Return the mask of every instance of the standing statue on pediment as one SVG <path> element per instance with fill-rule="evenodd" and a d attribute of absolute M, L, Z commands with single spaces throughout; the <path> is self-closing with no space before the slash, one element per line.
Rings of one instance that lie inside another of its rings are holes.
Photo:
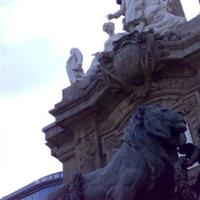
<path fill-rule="evenodd" d="M 186 22 L 186 20 L 184 17 L 176 16 L 169 11 L 168 4 L 169 0 L 120 0 L 116 1 L 120 4 L 120 9 L 116 12 L 107 16 L 108 19 L 110 20 L 114 18 L 119 18 L 120 16 L 124 16 L 123 24 L 125 28 L 126 31 L 131 32 L 135 31 L 136 30 L 140 32 L 144 32 L 148 31 L 152 29 L 157 33 L 163 34 L 167 32 L 174 31 L 178 28 L 177 27 Z"/>
<path fill-rule="evenodd" d="M 119 18 L 120 16 L 124 16 L 123 24 L 126 31 L 131 32 L 135 30 L 142 32 L 143 29 L 145 24 L 144 22 L 144 18 L 143 9 L 144 0 L 117 0 L 118 4 L 120 4 L 120 9 L 116 12 L 112 14 L 110 14 L 106 17 L 110 20 L 114 18 Z"/>
<path fill-rule="evenodd" d="M 81 52 L 78 48 L 72 48 L 70 51 L 71 56 L 69 58 L 67 61 L 66 66 L 67 73 L 69 80 L 71 84 L 75 83 L 77 81 L 81 81 L 84 76 L 84 72 L 82 66 L 83 60 L 83 56 Z"/>
<path fill-rule="evenodd" d="M 112 51 L 113 47 L 113 42 L 119 39 L 127 33 L 119 33 L 115 34 L 115 26 L 113 22 L 106 22 L 108 23 L 104 23 L 103 26 L 103 31 L 108 34 L 109 38 L 105 41 L 104 46 L 104 51 L 107 52 Z"/>
<path fill-rule="evenodd" d="M 108 52 L 112 51 L 113 49 L 113 42 L 114 42 L 118 40 L 122 37 L 127 34 L 126 32 L 118 33 L 116 35 L 115 30 L 115 26 L 113 22 L 107 22 L 103 24 L 103 31 L 108 34 L 109 37 L 108 38 L 104 43 L 104 47 L 103 52 Z M 94 57 L 92 61 L 88 71 L 87 71 L 86 75 L 91 77 L 94 76 L 97 70 L 97 66 L 99 65 L 99 59 L 101 56 L 101 54 L 102 52 L 97 52 L 91 55 L 94 56 Z"/>

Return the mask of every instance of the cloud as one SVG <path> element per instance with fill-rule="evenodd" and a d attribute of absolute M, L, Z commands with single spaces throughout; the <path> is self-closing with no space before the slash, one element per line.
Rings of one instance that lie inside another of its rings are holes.
<path fill-rule="evenodd" d="M 69 4 L 66 0 L 53 1 L 41 0 L 14 0 L 4 5 L 2 9 L 3 13 L 3 27 L 0 33 L 3 40 L 1 40 L 2 52 L 2 83 L 3 95 L 9 96 L 26 94 L 28 92 L 41 87 L 48 87 L 48 84 L 52 83 L 56 84 L 62 80 L 63 86 L 66 81 L 65 87 L 69 84 L 65 69 L 65 63 L 68 57 L 69 51 L 73 46 L 80 48 L 84 57 L 84 66 L 86 71 L 91 62 L 92 58 L 91 54 L 96 52 L 102 50 L 103 44 L 107 36 L 102 30 L 102 25 L 105 19 L 106 13 L 102 15 L 101 10 L 104 9 L 104 4 L 98 2 L 99 6 L 98 10 L 85 10 L 87 4 L 93 6 L 97 3 L 89 0 L 83 1 L 75 0 Z"/>
<path fill-rule="evenodd" d="M 65 63 L 60 57 L 54 50 L 55 48 L 51 42 L 44 38 L 31 38 L 31 40 L 27 40 L 17 45 L 7 45 L 3 47 L 2 76 L 3 94 L 7 96 L 18 95 L 34 90 L 34 88 L 38 88 L 47 86 L 50 82 L 55 82 L 59 79 L 61 79 L 67 83 L 67 77 L 65 73 Z"/>
<path fill-rule="evenodd" d="M 0 164 L 0 176 L 3 181 L 1 185 L 1 195 L 5 195 L 16 190 L 45 175 L 61 170 L 61 163 L 50 155 L 50 151 L 48 147 L 45 146 L 45 141 L 44 134 L 41 130 L 42 127 L 53 121 L 53 117 L 48 114 L 48 110 L 53 107 L 54 104 L 60 101 L 61 93 L 57 88 L 58 93 L 55 93 L 55 87 L 50 89 L 37 92 L 25 96 L 9 98 L 10 99 L 1 99 L 0 110 L 1 110 L 0 117 L 1 124 L 0 127 Z"/>
<path fill-rule="evenodd" d="M 184 9 L 185 14 L 188 20 L 192 19 L 193 18 L 197 15 L 198 15 L 200 11 L 200 7 L 199 0 L 193 0 L 192 3 L 187 0 L 181 0 L 182 5 Z"/>

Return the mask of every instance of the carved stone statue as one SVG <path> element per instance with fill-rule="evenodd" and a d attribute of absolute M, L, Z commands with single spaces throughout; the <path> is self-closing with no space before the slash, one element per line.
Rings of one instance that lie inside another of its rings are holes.
<path fill-rule="evenodd" d="M 77 48 L 72 48 L 70 51 L 70 53 L 71 55 L 67 61 L 66 66 L 66 68 L 69 80 L 71 84 L 76 82 L 77 81 L 81 80 L 84 76 L 84 72 L 82 67 L 83 57 L 81 51 Z"/>
<path fill-rule="evenodd" d="M 184 17 L 176 16 L 173 14 L 169 12 L 168 3 L 169 0 L 157 0 L 159 1 L 151 0 L 145 0 L 144 7 L 144 13 L 146 20 L 147 24 L 144 30 L 145 31 L 152 29 L 157 33 L 163 34 L 167 32 L 175 31 L 177 28 L 177 27 L 186 22 L 186 20 Z"/>
<path fill-rule="evenodd" d="M 113 50 L 113 42 L 117 41 L 118 40 L 125 35 L 127 34 L 125 33 L 119 33 L 115 34 L 115 26 L 113 22 L 108 22 L 103 24 L 103 31 L 108 34 L 109 37 L 108 38 L 105 42 L 104 45 L 104 52 L 108 52 Z M 96 52 L 98 53 L 93 54 L 94 57 L 86 74 L 87 78 L 88 76 L 92 77 L 95 74 L 97 70 L 97 66 L 99 65 L 99 57 L 101 56 L 101 52 Z"/>
<path fill-rule="evenodd" d="M 126 34 L 124 33 L 119 33 L 115 34 L 114 29 L 115 31 L 115 27 L 113 22 L 106 22 L 108 23 L 104 23 L 103 26 L 103 31 L 107 33 L 109 36 L 109 38 L 105 41 L 104 46 L 104 51 L 107 52 L 112 50 L 113 48 L 113 42 L 119 39 Z"/>
<path fill-rule="evenodd" d="M 122 0 L 122 1 L 118 3 L 121 3 L 120 8 L 118 11 L 113 14 L 110 14 L 107 16 L 109 20 L 113 19 L 114 18 L 118 18 L 123 15 L 125 17 L 124 20 L 124 26 L 128 28 L 124 28 L 129 32 L 131 32 L 136 29 L 140 31 L 143 30 L 144 26 L 143 17 L 143 6 L 144 0 Z M 137 29 L 136 27 L 137 25 Z"/>
<path fill-rule="evenodd" d="M 185 18 L 173 15 L 173 14 L 169 12 L 168 7 L 168 0 L 122 0 L 121 5 L 119 10 L 113 14 L 110 14 L 106 17 L 110 20 L 114 18 L 118 18 L 123 15 L 125 16 L 124 22 L 124 26 L 127 31 L 130 32 L 137 30 L 140 32 L 147 31 L 151 29 L 152 29 L 157 33 L 163 34 L 166 32 L 174 31 L 177 27 L 186 22 Z"/>
<path fill-rule="evenodd" d="M 70 181 L 58 189 L 58 191 L 49 197 L 49 200 L 131 200 L 142 200 L 146 199 L 151 200 L 169 200 L 174 199 L 175 185 L 176 175 L 175 164 L 182 169 L 182 162 L 177 157 L 177 146 L 185 144 L 186 138 L 184 133 L 186 129 L 186 123 L 182 114 L 162 107 L 157 104 L 144 107 L 140 107 L 130 119 L 124 131 L 124 138 L 123 143 L 111 162 L 106 167 L 99 169 L 84 176 L 79 173 L 74 173 Z M 194 198 L 191 200 L 198 200 Z"/>

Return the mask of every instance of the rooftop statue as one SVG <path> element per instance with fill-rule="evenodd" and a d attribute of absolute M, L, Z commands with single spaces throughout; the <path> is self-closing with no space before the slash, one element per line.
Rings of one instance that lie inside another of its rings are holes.
<path fill-rule="evenodd" d="M 82 67 L 83 57 L 82 53 L 81 52 L 78 48 L 73 48 L 70 50 L 70 54 L 71 54 L 68 60 L 67 59 L 66 68 L 69 80 L 71 84 L 76 82 L 77 81 L 81 80 L 84 76 L 84 72 Z"/>
<path fill-rule="evenodd" d="M 115 34 L 115 26 L 113 22 L 107 22 L 103 24 L 103 31 L 108 34 L 109 37 L 108 38 L 105 42 L 104 44 L 104 48 L 103 52 L 108 52 L 113 50 L 113 42 L 117 41 L 118 40 L 123 36 L 127 34 L 125 32 L 121 33 L 119 33 Z M 99 65 L 99 57 L 101 56 L 101 52 L 97 52 L 91 55 L 94 56 L 94 57 L 86 74 L 86 76 L 91 76 L 95 74 L 97 70 L 97 66 Z"/>
<path fill-rule="evenodd" d="M 124 16 L 124 25 L 125 29 L 129 32 L 136 30 L 140 32 L 144 32 L 149 30 L 152 29 L 157 33 L 163 34 L 166 32 L 174 31 L 177 27 L 186 22 L 185 18 L 183 17 L 176 16 L 169 12 L 168 5 L 168 1 L 170 0 L 130 0 L 117 0 L 120 5 L 120 9 L 116 12 L 107 16 L 108 19 L 110 20 L 114 18 L 119 18 L 120 16 Z"/>
<path fill-rule="evenodd" d="M 158 104 L 154 104 L 143 107 L 140 107 L 130 119 L 124 131 L 124 138 L 121 146 L 111 162 L 105 167 L 85 175 L 84 176 L 80 173 L 75 173 L 70 181 L 61 187 L 60 187 L 58 191 L 49 197 L 49 200 L 132 200 L 169 200 L 174 199 L 175 186 L 181 188 L 176 185 L 176 169 L 186 169 L 186 174 L 188 170 L 182 166 L 186 159 L 178 159 L 177 152 L 177 147 L 185 144 L 186 138 L 184 133 L 186 129 L 186 123 L 182 114 L 172 110 L 164 108 Z M 186 195 L 183 191 L 183 196 L 179 195 L 181 198 L 175 200 L 198 200 L 190 196 L 190 189 Z M 185 182 L 183 186 L 188 186 Z"/>
<path fill-rule="evenodd" d="M 109 20 L 113 19 L 114 18 L 118 18 L 121 16 L 125 16 L 124 21 L 123 23 L 125 28 L 123 28 L 129 32 L 133 32 L 131 31 L 136 30 L 142 31 L 144 27 L 143 14 L 143 0 L 122 0 L 117 2 L 120 4 L 120 9 L 116 12 L 107 16 Z"/>
<path fill-rule="evenodd" d="M 103 31 L 109 35 L 109 38 L 105 41 L 104 46 L 104 51 L 107 52 L 112 50 L 113 48 L 113 42 L 119 39 L 126 34 L 124 33 L 119 33 L 115 34 L 114 29 L 115 31 L 115 27 L 113 22 L 106 22 L 108 23 L 104 23 L 103 26 Z"/>

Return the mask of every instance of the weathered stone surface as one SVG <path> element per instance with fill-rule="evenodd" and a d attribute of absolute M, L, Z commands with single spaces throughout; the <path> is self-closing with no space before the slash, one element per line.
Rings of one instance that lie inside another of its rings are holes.
<path fill-rule="evenodd" d="M 65 180 L 69 180 L 69 174 L 74 170 L 79 170 L 86 174 L 109 163 L 113 157 L 113 155 L 120 146 L 123 133 L 123 129 L 129 117 L 136 112 L 138 106 L 151 104 L 157 102 L 164 106 L 184 113 L 190 133 L 192 136 L 193 141 L 196 145 L 200 143 L 200 138 L 198 134 L 200 117 L 200 27 L 197 25 L 200 24 L 200 18 L 198 16 L 180 28 L 182 37 L 181 38 L 176 34 L 160 40 L 160 48 L 157 52 L 161 52 L 160 56 L 156 57 L 156 61 L 153 69 L 159 69 L 148 74 L 141 73 L 143 77 L 147 77 L 148 92 L 145 91 L 144 84 L 145 80 L 131 88 L 125 86 L 129 84 L 121 85 L 118 81 L 120 80 L 119 76 L 115 79 L 110 76 L 105 76 L 102 65 L 97 67 L 96 71 L 90 76 L 86 76 L 83 80 L 68 87 L 63 90 L 63 98 L 50 112 L 55 118 L 55 122 L 43 129 L 45 133 L 47 144 L 50 148 L 53 156 L 60 160 L 63 164 Z M 190 171 L 189 176 L 190 181 L 194 183 L 198 168 L 195 168 Z M 113 75 L 116 70 L 108 59 L 111 64 L 106 69 Z M 141 45 L 145 48 L 145 42 Z M 133 67 L 137 62 L 133 63 Z"/>
<path fill-rule="evenodd" d="M 190 166 L 190 161 L 194 161 L 192 157 L 196 155 L 195 162 L 200 160 L 200 150 L 194 146 L 197 150 L 197 157 L 194 150 L 188 161 L 184 158 L 178 158 L 177 149 L 178 146 L 182 145 L 182 154 L 188 153 L 183 149 L 186 149 L 186 141 L 184 133 L 186 130 L 186 123 L 183 114 L 164 108 L 157 104 L 153 104 L 145 107 L 140 107 L 130 119 L 124 131 L 123 143 L 115 155 L 112 161 L 105 167 L 83 176 L 79 173 L 74 174 L 71 181 L 64 185 L 55 193 L 49 196 L 49 200 L 103 200 L 113 199 L 114 200 L 135 200 L 139 199 L 143 200 L 148 198 L 150 200 L 167 200 L 171 199 L 182 200 L 197 200 L 196 192 L 191 189 L 188 183 L 187 176 L 187 168 L 183 166 Z"/>

